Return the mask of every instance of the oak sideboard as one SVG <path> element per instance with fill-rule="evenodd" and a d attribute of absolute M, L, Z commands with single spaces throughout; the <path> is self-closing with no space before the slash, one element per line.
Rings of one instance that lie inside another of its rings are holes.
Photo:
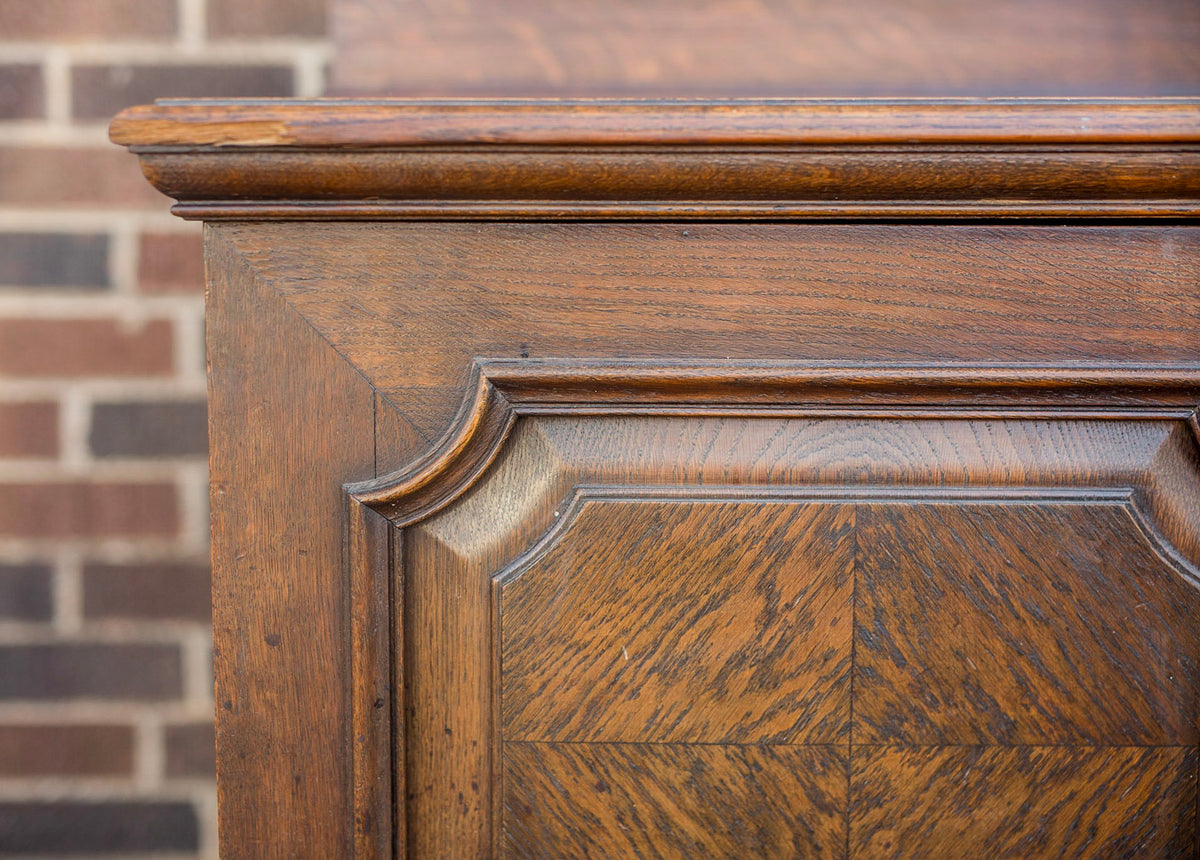
<path fill-rule="evenodd" d="M 1196 857 L 1200 696 L 1200 101 L 1132 101 L 166 101 L 122 113 L 111 128 L 182 217 L 205 220 L 220 830 L 224 857 L 398 858 Z"/>

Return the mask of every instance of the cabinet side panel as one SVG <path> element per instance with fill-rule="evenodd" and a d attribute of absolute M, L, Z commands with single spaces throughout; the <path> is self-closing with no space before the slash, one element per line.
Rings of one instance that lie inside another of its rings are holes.
<path fill-rule="evenodd" d="M 222 228 L 210 228 L 206 241 L 210 287 L 208 313 L 215 659 L 221 850 L 228 857 L 343 857 L 350 852 L 348 667 L 343 545 L 345 500 L 341 485 L 373 474 L 373 393 L 368 384 L 268 287 L 224 240 Z"/>

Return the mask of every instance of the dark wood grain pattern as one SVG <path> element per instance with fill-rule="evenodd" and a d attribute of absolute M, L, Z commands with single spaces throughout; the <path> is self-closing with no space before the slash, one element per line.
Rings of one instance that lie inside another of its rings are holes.
<path fill-rule="evenodd" d="M 738 746 L 653 744 L 550 744 L 506 743 L 504 765 L 504 821 L 501 856 L 508 858 L 619 857 L 690 858 L 845 858 L 846 851 L 847 768 L 844 747 Z"/>
<path fill-rule="evenodd" d="M 1200 683 L 1200 591 L 1171 570 L 1142 538 L 1123 505 L 867 506 L 859 509 L 853 739 L 856 744 L 990 744 L 1195 745 L 1200 739 L 1195 691 Z"/>
<path fill-rule="evenodd" d="M 1192 213 L 1200 188 L 1200 102 L 1183 100 L 1105 101 L 934 101 L 840 102 L 767 100 L 755 102 L 316 102 L 168 102 L 130 109 L 113 121 L 111 137 L 139 152 L 144 173 L 160 190 L 178 200 L 177 215 L 206 219 L 520 219 L 869 218 L 975 216 L 1180 216 Z"/>
<path fill-rule="evenodd" d="M 1177 747 L 1016 747 L 893 748 L 856 746 L 851 767 L 850 856 L 865 858 L 954 857 L 1024 858 L 1178 858 L 1195 856 L 1197 750 Z"/>
<path fill-rule="evenodd" d="M 332 71 L 335 90 L 353 95 L 529 95 L 784 96 L 946 96 L 1195 94 L 1200 76 L 1194 45 L 1200 41 L 1200 13 L 1186 0 L 1147 0 L 1137 3 L 1077 0 L 997 0 L 983 5 L 941 0 L 862 0 L 851 5 L 802 0 L 704 2 L 612 0 L 605 3 L 464 0 L 460 2 L 337 0 L 332 5 L 333 31 L 340 50 Z"/>
<path fill-rule="evenodd" d="M 852 512 L 848 506 L 743 503 L 623 502 L 584 502 L 571 525 L 544 554 L 508 574 L 500 592 L 502 734 L 506 740 L 830 744 L 844 740 L 848 734 L 851 624 Z"/>

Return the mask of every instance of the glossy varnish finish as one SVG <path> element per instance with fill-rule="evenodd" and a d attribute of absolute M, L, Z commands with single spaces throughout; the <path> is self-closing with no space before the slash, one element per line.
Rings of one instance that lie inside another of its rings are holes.
<path fill-rule="evenodd" d="M 986 856 L 1179 857 L 1195 853 L 1200 702 L 1200 234 L 1196 229 L 1198 108 L 1194 102 L 658 105 L 384 104 L 169 104 L 131 113 L 113 129 L 189 215 L 231 220 L 208 227 L 216 657 L 222 850 L 232 857 L 829 857 Z M 470 161 L 471 189 L 441 181 Z"/>

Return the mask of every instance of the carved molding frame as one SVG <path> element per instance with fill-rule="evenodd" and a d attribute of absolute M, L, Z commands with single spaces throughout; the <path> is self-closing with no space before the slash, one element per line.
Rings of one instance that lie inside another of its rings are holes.
<path fill-rule="evenodd" d="M 395 608 L 403 606 L 402 529 L 447 507 L 481 479 L 504 446 L 517 420 L 525 416 L 711 416 L 879 419 L 1162 421 L 1177 425 L 1135 481 L 1117 481 L 1101 488 L 1067 487 L 1067 496 L 1125 506 L 1164 561 L 1200 588 L 1195 546 L 1185 553 L 1175 546 L 1171 533 L 1199 525 L 1188 521 L 1161 528 L 1169 494 L 1190 491 L 1155 481 L 1155 473 L 1184 460 L 1196 469 L 1200 459 L 1200 367 L 1187 365 L 860 365 L 547 361 L 479 359 L 473 366 L 470 393 L 441 442 L 414 464 L 378 479 L 347 485 L 346 561 L 349 598 L 354 856 L 358 858 L 404 857 L 405 823 L 394 799 L 404 797 L 403 714 L 404 657 L 394 646 L 401 634 Z M 938 488 L 958 498 L 1038 497 L 1056 493 L 1053 484 L 1022 488 L 1012 484 L 1005 488 Z M 776 490 L 791 497 L 872 497 L 884 491 L 854 484 L 846 486 L 781 487 Z M 886 488 L 887 497 L 928 498 L 931 488 Z M 565 502 L 568 512 L 583 494 L 603 492 L 603 488 L 577 488 Z M 570 517 L 566 516 L 530 552 L 539 552 Z"/>

